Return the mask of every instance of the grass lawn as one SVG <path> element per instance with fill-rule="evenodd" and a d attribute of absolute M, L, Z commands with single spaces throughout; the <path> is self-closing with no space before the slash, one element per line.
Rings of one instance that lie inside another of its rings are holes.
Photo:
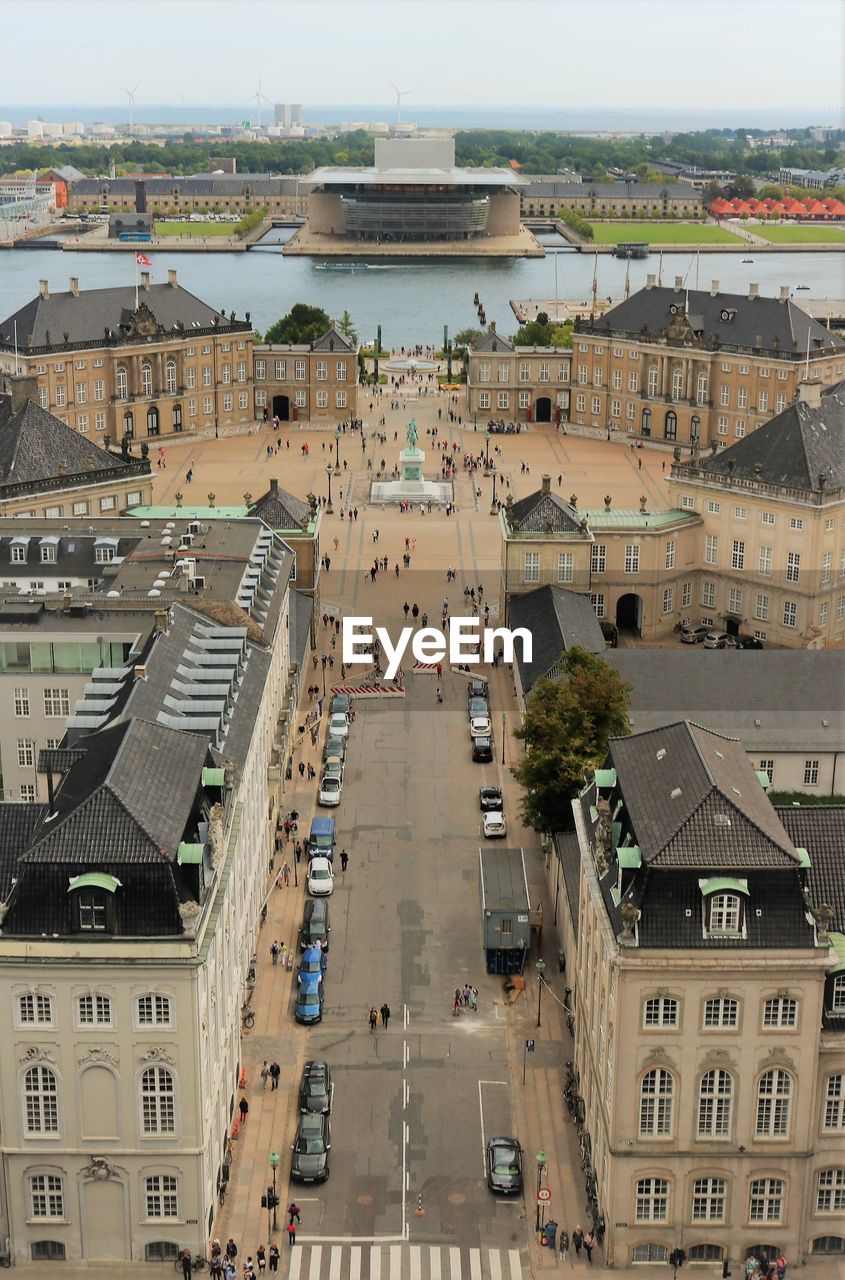
<path fill-rule="evenodd" d="M 602 222 L 590 221 L 594 236 L 594 244 L 615 244 L 621 241 L 637 241 L 650 243 L 691 245 L 710 243 L 738 244 L 742 238 L 713 225 L 702 225 L 669 221 L 641 222 Z"/>
<path fill-rule="evenodd" d="M 777 224 L 767 224 L 748 228 L 758 237 L 772 243 L 798 244 L 805 243 L 842 243 L 845 247 L 845 229 L 833 226 Z"/>
<path fill-rule="evenodd" d="M 163 221 L 155 220 L 155 236 L 188 237 L 208 238 L 215 237 L 232 237 L 237 224 L 232 223 Z"/>

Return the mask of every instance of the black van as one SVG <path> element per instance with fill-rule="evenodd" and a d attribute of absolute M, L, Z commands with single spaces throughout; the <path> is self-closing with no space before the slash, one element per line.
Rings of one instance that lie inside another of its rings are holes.
<path fill-rule="evenodd" d="M 310 899 L 305 904 L 302 923 L 299 934 L 299 945 L 302 950 L 315 946 L 319 943 L 324 951 L 328 951 L 331 928 L 330 924 L 329 903 L 324 899 Z"/>

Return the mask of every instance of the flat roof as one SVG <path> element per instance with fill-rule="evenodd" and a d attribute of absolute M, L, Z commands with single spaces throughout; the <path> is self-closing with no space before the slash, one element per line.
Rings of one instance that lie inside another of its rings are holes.
<path fill-rule="evenodd" d="M 465 169 L 453 167 L 448 169 L 414 168 L 377 169 L 373 167 L 341 167 L 325 166 L 315 170 L 300 181 L 312 185 L 334 185 L 387 186 L 430 184 L 434 185 L 510 187 L 527 185 L 525 179 L 511 171 L 501 168 L 481 168 Z"/>

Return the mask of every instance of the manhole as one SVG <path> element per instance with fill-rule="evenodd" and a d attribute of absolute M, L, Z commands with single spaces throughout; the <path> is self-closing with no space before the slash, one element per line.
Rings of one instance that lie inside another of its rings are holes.
<path fill-rule="evenodd" d="M 466 1201 L 466 1196 L 458 1191 L 449 1195 L 448 1198 L 449 1203 L 456 1205 L 463 1205 Z"/>

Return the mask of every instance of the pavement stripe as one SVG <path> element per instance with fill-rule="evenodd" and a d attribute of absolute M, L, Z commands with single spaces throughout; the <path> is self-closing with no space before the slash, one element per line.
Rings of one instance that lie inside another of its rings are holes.
<path fill-rule="evenodd" d="M 309 1280 L 319 1280 L 321 1267 L 322 1255 L 322 1245 L 311 1246 L 311 1253 L 309 1273 Z"/>
<path fill-rule="evenodd" d="M 455 1247 L 449 1247 L 451 1280 L 461 1280 L 461 1260 L 460 1249 Z"/>
<path fill-rule="evenodd" d="M 481 1280 L 481 1253 L 480 1249 L 474 1248 L 469 1250 L 470 1272 L 470 1276 L 471 1280 Z"/>
<path fill-rule="evenodd" d="M 390 1245 L 390 1280 L 401 1280 L 401 1261 L 402 1245 Z"/>
<path fill-rule="evenodd" d="M 381 1248 L 378 1246 L 371 1246 L 370 1251 L 370 1261 L 369 1280 L 380 1280 L 381 1274 Z"/>
<path fill-rule="evenodd" d="M 290 1255 L 290 1263 L 288 1271 L 288 1276 L 289 1280 L 299 1280 L 299 1277 L 303 1254 L 303 1247 L 294 1245 L 289 1251 Z"/>
<path fill-rule="evenodd" d="M 330 1259 L 329 1280 L 340 1280 L 341 1270 L 342 1246 L 332 1246 L 331 1251 Z"/>
<path fill-rule="evenodd" d="M 488 1250 L 490 1278 L 490 1280 L 502 1280 L 501 1263 L 500 1254 L 499 1250 Z"/>
<path fill-rule="evenodd" d="M 511 1249 L 508 1254 L 509 1258 L 510 1268 L 511 1280 L 522 1280 L 522 1271 L 520 1255 L 519 1251 Z"/>
<path fill-rule="evenodd" d="M 350 1250 L 349 1280 L 360 1280 L 361 1270 L 361 1257 L 362 1251 L 360 1246 L 352 1246 Z"/>
<path fill-rule="evenodd" d="M 410 1280 L 421 1280 L 421 1246 L 410 1246 Z"/>
<path fill-rule="evenodd" d="M 439 1246 L 432 1246 L 429 1250 L 430 1261 L 429 1262 L 430 1280 L 441 1280 L 441 1252 Z"/>

